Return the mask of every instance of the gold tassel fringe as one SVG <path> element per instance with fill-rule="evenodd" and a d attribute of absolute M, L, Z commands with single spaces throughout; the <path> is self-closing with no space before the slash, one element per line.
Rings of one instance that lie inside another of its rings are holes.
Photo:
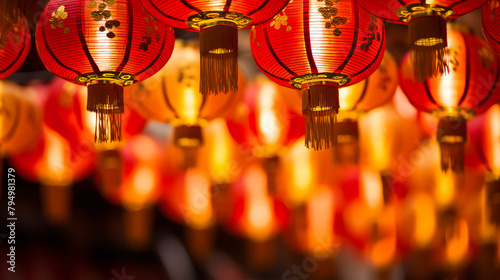
<path fill-rule="evenodd" d="M 439 122 L 437 139 L 440 145 L 441 159 L 441 169 L 446 172 L 451 168 L 452 171 L 461 173 L 464 171 L 465 149 L 465 143 L 467 140 L 467 133 L 466 120 L 462 118 L 442 118 Z"/>
<path fill-rule="evenodd" d="M 236 25 L 215 25 L 210 27 L 202 28 L 200 32 L 200 92 L 204 95 L 216 95 L 220 93 L 236 92 L 238 89 L 238 30 Z"/>
<path fill-rule="evenodd" d="M 305 118 L 305 144 L 307 148 L 311 148 L 314 150 L 328 149 L 337 144 L 337 135 L 335 127 L 339 105 L 339 101 L 338 88 L 331 85 L 312 85 L 302 93 L 302 111 Z"/>
<path fill-rule="evenodd" d="M 123 88 L 121 86 L 114 84 L 96 84 L 88 86 L 87 110 L 96 113 L 95 140 L 96 143 L 104 143 L 119 142 L 122 140 L 121 135 L 121 126 L 122 114 L 124 110 Z"/>
<path fill-rule="evenodd" d="M 421 16 L 411 19 L 409 23 L 409 34 L 411 57 L 414 67 L 415 80 L 421 82 L 429 78 L 449 73 L 449 57 L 447 45 L 447 37 L 446 20 L 437 14 L 432 16 Z"/>

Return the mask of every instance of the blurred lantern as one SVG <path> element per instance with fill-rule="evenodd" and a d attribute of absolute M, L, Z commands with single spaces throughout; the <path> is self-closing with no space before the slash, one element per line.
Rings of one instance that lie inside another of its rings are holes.
<path fill-rule="evenodd" d="M 231 136 L 239 143 L 241 150 L 246 150 L 250 153 L 249 157 L 253 157 L 262 158 L 263 166 L 267 174 L 269 193 L 271 195 L 275 195 L 276 189 L 276 173 L 279 167 L 279 157 L 285 150 L 286 146 L 292 143 L 304 134 L 301 116 L 294 113 L 286 106 L 283 95 L 279 91 L 290 90 L 275 84 L 263 76 L 259 76 L 249 85 L 245 94 L 245 99 L 236 112 L 235 116 L 228 118 L 226 122 Z"/>
<path fill-rule="evenodd" d="M 40 182 L 42 186 L 41 193 L 42 204 L 44 213 L 50 222 L 57 225 L 64 225 L 69 222 L 71 215 L 71 203 L 72 197 L 70 185 L 74 182 L 82 179 L 90 174 L 94 164 L 94 155 L 92 151 L 83 151 L 78 149 L 78 143 L 71 142 L 47 126 L 44 125 L 42 137 L 34 149 L 29 150 L 10 158 L 11 165 L 16 169 L 16 173 L 25 178 L 31 181 L 36 181 Z"/>
<path fill-rule="evenodd" d="M 159 164 L 161 155 L 163 151 L 158 143 L 151 138 L 143 135 L 139 135 L 130 139 L 120 152 L 120 158 L 106 157 L 104 163 L 108 166 L 118 166 L 118 171 L 122 178 L 119 185 L 102 184 L 98 187 L 101 193 L 109 202 L 124 207 L 124 230 L 126 241 L 133 249 L 141 249 L 147 246 L 151 237 L 151 233 L 153 225 L 153 206 L 159 197 L 162 180 Z"/>
<path fill-rule="evenodd" d="M 231 232 L 247 237 L 250 241 L 251 246 L 248 246 L 248 260 L 251 266 L 255 269 L 261 270 L 266 269 L 275 262 L 276 252 L 275 235 L 287 226 L 289 219 L 289 215 L 288 210 L 282 202 L 270 196 L 268 192 L 267 181 L 267 175 L 259 163 L 254 161 L 244 170 L 239 180 L 232 184 L 233 198 L 234 204 L 231 210 L 232 216 L 230 221 L 227 226 Z"/>
<path fill-rule="evenodd" d="M 212 205 L 212 196 L 210 179 L 206 172 L 198 168 L 189 168 L 171 179 L 170 182 L 161 199 L 162 203 L 161 205 L 164 215 L 170 219 L 187 226 L 185 233 L 188 250 L 192 257 L 198 261 L 203 261 L 212 253 L 214 233 L 213 229 L 215 217 Z"/>
<path fill-rule="evenodd" d="M 172 52 L 174 36 L 173 29 L 156 20 L 144 10 L 138 0 L 127 1 L 123 0 L 51 0 L 43 11 L 37 26 L 37 47 L 39 55 L 49 71 L 71 82 L 88 86 L 87 110 L 97 113 L 95 131 L 97 143 L 121 141 L 121 115 L 124 111 L 123 87 L 148 78 L 158 71 L 168 60 Z"/>
<path fill-rule="evenodd" d="M 496 52 L 500 52 L 500 44 L 499 39 L 500 39 L 499 35 L 500 27 L 499 18 L 497 18 L 497 14 L 500 10 L 500 3 L 496 0 L 490 0 L 482 6 L 481 13 L 481 20 L 483 33 L 485 37 L 491 46 Z"/>
<path fill-rule="evenodd" d="M 136 87 L 132 88 L 130 99 L 130 105 L 146 118 L 164 122 L 169 122 L 175 126 L 174 142 L 177 146 L 185 148 L 194 148 L 203 145 L 201 126 L 205 125 L 208 120 L 229 115 L 235 106 L 243 97 L 243 91 L 245 87 L 243 75 L 239 75 L 240 91 L 226 95 L 211 96 L 198 94 L 199 73 L 199 54 L 196 47 L 191 44 L 183 45 L 182 41 L 178 41 L 171 61 L 154 77 L 141 83 Z"/>
<path fill-rule="evenodd" d="M 196 68 L 193 75 L 200 76 L 199 90 L 203 95 L 233 92 L 237 92 L 240 85 L 238 81 L 238 30 L 262 23 L 272 18 L 288 4 L 289 0 L 268 0 L 264 2 L 257 0 L 206 1 L 202 0 L 189 1 L 179 0 L 141 0 L 146 10 L 158 19 L 173 27 L 200 32 L 200 45 L 199 54 L 196 61 L 200 61 L 200 68 Z M 275 20 L 282 22 L 286 23 L 286 18 L 280 19 L 276 15 Z"/>
<path fill-rule="evenodd" d="M 382 22 L 364 10 L 354 1 L 324 1 L 294 0 L 273 21 L 253 27 L 251 34 L 251 49 L 256 62 L 261 71 L 278 84 L 302 90 L 302 112 L 306 118 L 305 122 L 306 146 L 316 150 L 328 148 L 337 143 L 337 132 L 334 125 L 340 105 L 338 89 L 358 82 L 366 78 L 376 70 L 382 59 L 385 47 L 385 30 Z"/>
<path fill-rule="evenodd" d="M 500 105 L 497 104 L 492 107 L 484 114 L 476 117 L 471 120 L 471 139 L 480 157 L 486 165 L 490 172 L 488 175 L 487 180 L 486 193 L 488 209 L 488 217 L 490 222 L 500 228 L 500 121 Z"/>
<path fill-rule="evenodd" d="M 249 84 L 245 93 L 245 97 L 244 102 L 237 111 L 236 115 L 227 119 L 227 123 L 229 131 L 235 140 L 241 145 L 252 150 L 253 155 L 260 158 L 272 158 L 278 156 L 284 152 L 285 146 L 293 142 L 303 135 L 304 132 L 300 125 L 302 118 L 293 112 L 287 107 L 283 91 L 290 91 L 289 89 L 276 85 L 264 76 L 259 75 L 253 82 Z"/>
<path fill-rule="evenodd" d="M 1 1 L 0 6 L 0 80 L 8 77 L 19 69 L 19 68 L 24 62 L 28 54 L 30 48 L 31 38 L 29 28 L 26 19 L 20 10 L 17 5 L 17 1 L 11 0 L 13 1 Z"/>
<path fill-rule="evenodd" d="M 471 0 L 467 1 L 451 0 L 418 1 L 416 0 L 407 1 L 389 0 L 356 0 L 363 8 L 372 13 L 381 19 L 389 22 L 409 25 L 409 39 L 414 76 L 417 81 L 423 81 L 428 78 L 438 76 L 442 76 L 450 71 L 449 63 L 452 63 L 451 68 L 455 67 L 453 53 L 448 53 L 447 22 L 448 21 L 477 9 L 487 1 L 485 0 Z"/>
<path fill-rule="evenodd" d="M 66 81 L 62 79 L 56 78 L 49 89 L 45 110 L 51 113 L 45 114 L 45 123 L 67 139 L 73 139 L 70 141 L 78 141 L 78 148 L 82 150 L 92 150 L 96 149 L 98 153 L 97 164 L 97 168 L 102 184 L 110 188 L 117 188 L 121 183 L 122 175 L 120 171 L 123 163 L 119 150 L 132 136 L 141 132 L 146 124 L 146 120 L 140 116 L 132 109 L 125 105 L 126 109 L 122 115 L 121 125 L 122 129 L 122 139 L 125 141 L 121 143 L 100 143 L 94 144 L 94 139 L 97 139 L 94 129 L 96 122 L 96 115 L 85 110 L 86 88 Z"/>
<path fill-rule="evenodd" d="M 341 213 L 342 223 L 340 232 L 343 233 L 345 239 L 352 244 L 359 251 L 362 256 L 368 260 L 378 268 L 380 273 L 384 273 L 394 262 L 398 255 L 396 237 L 396 224 L 395 207 L 394 203 L 384 204 L 384 194 L 382 181 L 380 177 L 376 172 L 364 168 L 354 172 L 352 179 L 343 182 L 342 186 L 344 194 L 345 205 Z M 357 190 L 347 190 L 344 188 L 353 188 L 354 186 Z"/>
<path fill-rule="evenodd" d="M 0 81 L 0 156 L 6 155 L 15 155 L 34 147 L 41 136 L 42 128 L 42 110 L 40 105 L 36 99 L 34 89 L 30 87 L 21 87 L 13 83 L 6 81 Z"/>
<path fill-rule="evenodd" d="M 451 70 L 449 75 L 429 79 L 421 83 L 415 81 L 412 70 L 412 64 L 408 56 L 404 59 L 400 71 L 400 81 L 402 89 L 412 104 L 419 110 L 432 113 L 440 119 L 437 137 L 441 150 L 441 166 L 444 171 L 451 170 L 457 172 L 463 172 L 464 166 L 464 144 L 467 140 L 466 129 L 466 120 L 470 118 L 475 114 L 482 113 L 500 99 L 500 93 L 496 81 L 499 73 L 497 56 L 486 41 L 472 35 L 451 31 L 448 37 L 451 65 Z"/>

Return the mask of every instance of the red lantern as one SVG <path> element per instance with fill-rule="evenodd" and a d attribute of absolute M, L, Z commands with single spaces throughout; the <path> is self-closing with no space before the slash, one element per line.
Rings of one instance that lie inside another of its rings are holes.
<path fill-rule="evenodd" d="M 14 83 L 7 81 L 0 81 L 0 157 L 6 154 L 11 156 L 21 153 L 34 147 L 41 137 L 42 131 L 42 107 L 37 99 L 35 90 L 31 87 L 22 88 Z"/>
<path fill-rule="evenodd" d="M 464 144 L 466 140 L 466 120 L 476 114 L 481 113 L 500 100 L 500 90 L 497 85 L 497 81 L 500 74 L 498 67 L 499 59 L 487 42 L 473 35 L 460 33 L 452 30 L 448 37 L 451 64 L 450 75 L 432 78 L 422 82 L 415 81 L 412 69 L 413 65 L 407 55 L 402 64 L 400 71 L 400 81 L 402 89 L 414 107 L 419 110 L 432 113 L 440 119 L 437 138 L 441 148 L 441 165 L 443 170 L 464 171 Z"/>
<path fill-rule="evenodd" d="M 0 80 L 5 78 L 17 71 L 24 62 L 30 49 L 31 36 L 26 19 L 17 7 L 8 7 L 17 2 L 13 1 L 4 1 L 0 5 L 0 9 L 2 12 L 0 18 Z"/>
<path fill-rule="evenodd" d="M 483 34 L 493 49 L 500 53 L 500 45 L 499 38 L 500 24 L 499 19 L 497 13 L 500 13 L 500 2 L 494 0 L 490 0 L 485 4 L 483 5 L 481 13 L 481 17 Z"/>
<path fill-rule="evenodd" d="M 198 94 L 199 75 L 199 53 L 196 46 L 189 43 L 185 44 L 178 41 L 171 61 L 155 76 L 131 88 L 130 98 L 128 103 L 144 117 L 158 121 L 167 122 L 175 126 L 174 141 L 177 146 L 185 148 L 199 147 L 203 144 L 202 127 L 209 121 L 218 117 L 228 116 L 236 109 L 238 102 L 242 99 L 245 88 L 245 77 L 240 73 L 238 80 L 240 84 L 239 91 L 232 94 L 213 96 L 206 96 Z"/>
<path fill-rule="evenodd" d="M 488 216 L 492 223 L 500 227 L 500 202 L 497 198 L 500 194 L 500 109 L 500 105 L 496 104 L 486 112 L 486 113 L 471 120 L 471 140 L 474 145 L 479 156 L 486 165 L 490 173 L 487 179 L 486 197 L 488 208 Z"/>
<path fill-rule="evenodd" d="M 251 34 L 251 47 L 254 58 L 261 71 L 278 84 L 304 90 L 302 97 L 302 112 L 306 117 L 306 146 L 316 149 L 328 148 L 337 141 L 334 126 L 339 107 L 338 88 L 354 84 L 366 78 L 377 69 L 383 57 L 385 46 L 385 30 L 382 22 L 364 10 L 355 1 L 326 1 L 294 0 L 272 21 L 253 27 Z"/>
<path fill-rule="evenodd" d="M 248 86 L 245 96 L 244 103 L 239 106 L 234 115 L 227 119 L 227 124 L 229 131 L 235 140 L 241 145 L 252 150 L 253 154 L 258 157 L 268 157 L 270 158 L 278 156 L 283 152 L 283 148 L 295 141 L 304 134 L 301 126 L 302 118 L 290 110 L 286 105 L 284 94 L 280 91 L 291 91 L 286 88 L 277 85 L 273 83 L 264 76 L 259 76 Z"/>
<path fill-rule="evenodd" d="M 416 0 L 405 1 L 391 0 L 356 0 L 363 8 L 372 13 L 383 20 L 395 23 L 409 24 L 409 38 L 414 75 L 417 81 L 423 81 L 428 78 L 444 74 L 449 72 L 449 63 L 448 50 L 447 31 L 446 22 L 470 12 L 478 8 L 486 2 L 486 0 L 471 0 L 467 1 L 453 0 L 420 1 Z"/>
<path fill-rule="evenodd" d="M 201 58 L 200 77 L 200 92 L 205 95 L 212 94 L 234 92 L 238 90 L 238 68 L 237 64 L 238 50 L 238 30 L 262 23 L 269 20 L 287 5 L 290 0 L 269 0 L 265 1 L 253 0 L 208 1 L 202 0 L 187 1 L 181 0 L 140 0 L 145 8 L 156 18 L 173 27 L 200 32 L 200 54 Z"/>
<path fill-rule="evenodd" d="M 37 46 L 39 55 L 48 70 L 65 79 L 74 83 L 88 86 L 87 110 L 97 112 L 96 134 L 97 142 L 112 142 L 121 140 L 121 114 L 124 110 L 123 87 L 145 79 L 157 72 L 168 60 L 172 52 L 174 36 L 173 29 L 158 21 L 144 10 L 138 0 L 51 0 L 43 11 L 37 26 Z"/>

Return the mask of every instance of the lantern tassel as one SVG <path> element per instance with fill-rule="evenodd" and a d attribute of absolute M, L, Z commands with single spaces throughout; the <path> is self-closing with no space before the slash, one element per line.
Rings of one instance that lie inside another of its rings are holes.
<path fill-rule="evenodd" d="M 114 84 L 96 84 L 88 86 L 87 110 L 96 113 L 95 140 L 96 143 L 108 143 L 121 141 L 121 118 L 124 111 L 124 104 L 123 89 L 121 86 Z"/>
<path fill-rule="evenodd" d="M 337 134 L 338 146 L 334 150 L 334 157 L 335 163 L 340 165 L 353 164 L 358 164 L 360 151 L 359 143 L 358 138 L 359 133 L 358 130 L 358 125 L 357 121 L 351 120 L 345 120 L 337 123 Z"/>
<path fill-rule="evenodd" d="M 496 227 L 500 226 L 500 178 L 499 180 L 495 180 L 487 183 L 487 202 L 489 211 L 489 219 L 492 224 L 498 226 Z"/>
<path fill-rule="evenodd" d="M 465 143 L 467 139 L 466 130 L 466 120 L 462 118 L 444 118 L 439 120 L 438 129 L 438 134 L 437 139 L 440 145 L 441 159 L 441 169 L 446 172 L 450 167 L 453 172 L 464 172 L 465 148 Z"/>
<path fill-rule="evenodd" d="M 200 92 L 204 95 L 215 95 L 221 93 L 235 92 L 238 88 L 238 30 L 236 25 L 216 25 L 200 29 L 200 53 L 201 57 L 200 68 Z"/>
<path fill-rule="evenodd" d="M 339 105 L 339 95 L 337 87 L 330 85 L 313 85 L 303 92 L 302 97 L 302 111 L 305 118 L 305 143 L 307 147 L 317 150 L 327 149 L 337 144 L 337 136 L 335 127 Z"/>
<path fill-rule="evenodd" d="M 409 39 L 410 43 L 411 57 L 414 67 L 415 81 L 424 81 L 428 78 L 449 73 L 449 59 L 447 43 L 447 37 L 446 20 L 442 17 L 438 15 L 433 15 L 431 16 L 421 16 L 411 19 L 409 23 Z"/>

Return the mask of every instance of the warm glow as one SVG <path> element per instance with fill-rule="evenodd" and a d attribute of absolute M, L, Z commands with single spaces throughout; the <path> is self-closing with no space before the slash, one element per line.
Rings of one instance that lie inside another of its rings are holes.
<path fill-rule="evenodd" d="M 350 86 L 342 88 L 339 89 L 339 97 L 340 111 L 343 112 L 351 110 L 355 109 L 354 108 L 354 107 L 360 98 L 363 92 L 366 82 L 366 80 L 364 80 L 360 82 Z"/>
<path fill-rule="evenodd" d="M 188 213 L 186 214 L 188 226 L 197 229 L 204 229 L 210 227 L 213 223 L 213 213 L 210 190 L 210 182 L 207 176 L 201 170 L 191 169 L 185 172 L 185 198 Z"/>
<path fill-rule="evenodd" d="M 412 106 L 408 99 L 405 95 L 400 86 L 397 87 L 393 100 L 393 103 L 395 108 L 399 115 L 405 119 L 409 120 L 416 121 L 418 114 L 418 112 L 416 108 Z"/>
<path fill-rule="evenodd" d="M 487 189 L 488 188 L 484 187 L 481 189 L 480 202 L 481 211 L 480 232 L 481 238 L 486 242 L 490 241 L 494 241 L 496 233 L 496 229 L 494 225 L 490 222 L 489 211 L 489 207 L 487 201 L 488 200 L 487 193 Z"/>
<path fill-rule="evenodd" d="M 390 134 L 391 117 L 391 108 L 385 105 L 384 107 L 378 108 L 371 111 L 360 120 L 360 133 L 362 133 L 362 141 L 365 141 L 367 149 L 366 154 L 369 159 L 369 165 L 378 170 L 384 170 L 388 169 L 391 163 L 390 153 L 391 155 L 391 146 L 396 144 Z"/>
<path fill-rule="evenodd" d="M 232 171 L 227 168 L 230 162 L 231 145 L 232 145 L 229 133 L 223 119 L 218 119 L 211 122 L 205 129 L 206 135 L 214 135 L 211 137 L 206 137 L 206 146 L 203 148 L 208 151 L 208 155 L 204 157 L 208 160 L 208 168 L 210 169 L 211 175 L 219 183 L 226 183 L 229 181 L 232 174 L 227 174 Z"/>
<path fill-rule="evenodd" d="M 69 184 L 71 179 L 69 173 L 67 169 L 67 164 L 65 160 L 67 151 L 65 151 L 65 147 L 67 147 L 66 141 L 58 134 L 50 129 L 46 128 L 45 131 L 46 138 L 44 156 L 44 161 L 40 164 L 39 173 L 40 180 L 47 185 L 57 185 L 57 186 Z"/>
<path fill-rule="evenodd" d="M 259 130 L 259 134 L 261 134 L 264 144 L 269 145 L 276 145 L 280 139 L 283 133 L 283 128 L 281 122 L 277 113 L 276 104 L 276 99 L 279 98 L 276 88 L 277 87 L 267 80 L 262 86 L 257 96 L 257 107 L 256 111 Z"/>
<path fill-rule="evenodd" d="M 437 173 L 438 179 L 435 186 L 435 193 L 434 198 L 435 196 L 437 206 L 441 208 L 445 208 L 451 205 L 455 197 L 455 189 L 454 174 L 451 172 L 445 172 L 437 168 L 438 175 Z"/>
<path fill-rule="evenodd" d="M 310 151 L 304 147 L 304 143 L 303 138 L 298 140 L 290 150 L 287 160 L 284 164 L 286 164 L 290 166 L 289 174 L 291 175 L 292 179 L 289 185 L 289 189 L 287 189 L 287 193 L 293 205 L 297 205 L 307 200 L 309 194 L 312 188 L 312 165 Z"/>
<path fill-rule="evenodd" d="M 500 178 L 500 105 L 495 105 L 488 111 L 486 116 L 487 120 L 486 121 L 487 125 L 485 131 L 485 155 L 488 160 L 488 164 L 494 174 L 496 178 Z"/>
<path fill-rule="evenodd" d="M 245 197 L 244 224 L 244 228 L 249 238 L 259 241 L 265 240 L 270 237 L 274 230 L 274 226 L 275 222 L 274 219 L 272 201 L 267 193 L 267 178 L 265 172 L 256 165 L 249 167 L 244 176 Z"/>
<path fill-rule="evenodd" d="M 137 170 L 136 170 L 134 175 L 133 178 L 133 185 L 134 193 L 138 195 L 140 197 L 145 197 L 150 195 L 154 188 L 155 184 L 155 176 L 153 170 L 147 167 L 142 167 Z"/>
<path fill-rule="evenodd" d="M 453 227 L 448 228 L 445 230 L 446 252 L 446 256 L 447 262 L 453 265 L 458 264 L 464 260 L 468 252 L 469 240 L 469 236 L 468 227 L 467 223 L 465 219 L 459 219 Z"/>
<path fill-rule="evenodd" d="M 383 189 L 382 182 L 381 178 L 378 173 L 366 170 L 362 170 L 360 175 L 362 191 L 364 200 L 369 208 L 374 212 L 380 211 L 383 204 Z"/>
<path fill-rule="evenodd" d="M 138 161 L 149 161 L 158 156 L 158 154 L 159 150 L 157 144 L 152 138 L 145 136 L 138 136 L 134 138 L 134 143 L 132 147 L 132 152 L 133 150 L 134 157 L 136 157 Z"/>
<path fill-rule="evenodd" d="M 331 244 L 334 238 L 333 233 L 334 215 L 333 217 L 334 209 L 334 203 L 331 189 L 327 186 L 324 186 L 321 191 L 319 191 L 311 197 L 307 205 L 307 216 L 308 226 L 307 230 L 308 238 L 308 249 L 312 252 L 318 252 L 324 253 L 330 249 L 329 246 L 325 246 L 325 244 Z"/>
<path fill-rule="evenodd" d="M 375 266 L 380 267 L 386 267 L 391 264 L 394 259 L 396 255 L 396 239 L 395 216 L 395 210 L 393 206 L 387 206 L 378 218 L 376 228 L 376 236 L 381 236 L 376 239 L 371 249 L 370 259 Z"/>
<path fill-rule="evenodd" d="M 462 72 L 465 71 L 464 66 L 466 63 L 461 64 L 457 67 L 457 71 L 453 70 L 453 66 L 450 66 L 450 70 L 449 74 L 430 79 L 429 83 L 431 88 L 434 83 L 438 87 L 434 94 L 438 94 L 434 97 L 439 104 L 444 107 L 448 110 L 452 110 L 458 105 L 463 92 L 464 83 L 461 77 L 463 77 Z M 457 49 L 461 44 L 462 46 L 464 41 L 460 40 L 461 35 L 456 36 L 459 33 L 448 33 L 448 46 L 454 51 L 460 51 Z"/>
<path fill-rule="evenodd" d="M 123 204 L 126 209 L 130 211 L 134 211 L 138 210 L 142 208 L 146 202 L 150 200 L 154 192 L 155 188 L 157 184 L 157 179 L 155 175 L 154 170 L 148 165 L 140 165 L 132 171 L 130 179 L 124 181 L 122 188 L 123 188 Z"/>
<path fill-rule="evenodd" d="M 422 248 L 428 246 L 432 241 L 434 237 L 436 226 L 436 219 L 434 206 L 433 201 L 431 196 L 427 194 L 422 193 L 415 195 L 412 199 L 412 206 L 414 213 L 415 226 L 414 231 L 413 242 L 417 248 Z"/>
<path fill-rule="evenodd" d="M 199 90 L 189 86 L 183 85 L 182 84 L 181 89 L 182 93 L 180 93 L 182 97 L 181 96 L 181 101 L 178 112 L 180 116 L 180 118 L 184 120 L 186 125 L 192 125 L 196 124 L 199 112 L 199 108 L 202 101 L 202 95 L 197 91 Z"/>

